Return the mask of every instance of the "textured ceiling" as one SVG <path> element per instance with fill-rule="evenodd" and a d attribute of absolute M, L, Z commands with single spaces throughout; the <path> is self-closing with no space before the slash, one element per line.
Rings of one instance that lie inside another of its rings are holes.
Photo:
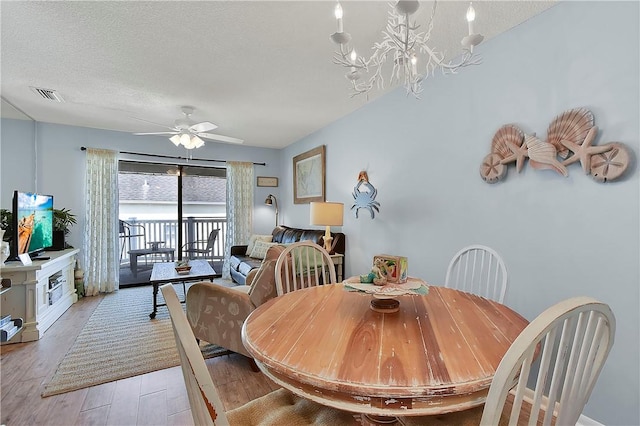
<path fill-rule="evenodd" d="M 212 132 L 244 139 L 245 145 L 279 148 L 290 144 L 360 107 L 381 94 L 352 98 L 343 70 L 331 61 L 335 48 L 328 36 L 336 30 L 332 1 L 282 1 L 114 2 L 108 1 L 59 2 L 1 1 L 0 5 L 1 27 L 1 115 L 8 118 L 32 118 L 38 121 L 129 132 L 163 132 L 162 127 L 138 121 L 135 117 L 169 126 L 180 116 L 180 105 L 191 105 L 197 108 L 192 118 L 197 121 L 211 121 L 220 127 Z M 485 40 L 505 31 L 553 5 L 553 1 L 475 1 L 476 17 L 475 29 L 485 35 Z M 386 1 L 343 1 L 345 31 L 352 33 L 357 52 L 366 52 L 379 37 L 389 7 Z M 468 2 L 446 1 L 438 4 L 432 39 L 437 47 L 454 55 L 459 52 L 459 41 L 467 32 L 465 13 Z M 29 86 L 56 90 L 66 102 L 58 103 L 40 98 Z M 424 2 L 417 20 L 425 26 L 432 2 Z"/>

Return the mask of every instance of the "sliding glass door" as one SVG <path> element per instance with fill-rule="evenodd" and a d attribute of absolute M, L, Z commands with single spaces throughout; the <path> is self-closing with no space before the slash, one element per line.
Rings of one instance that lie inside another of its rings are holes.
<path fill-rule="evenodd" d="M 226 170 L 222 168 L 171 165 L 167 164 L 121 161 L 119 165 L 120 229 L 120 286 L 147 283 L 154 263 L 180 259 L 186 256 L 207 259 L 215 268 L 223 257 L 224 232 L 226 228 Z M 218 234 L 213 244 L 207 244 L 212 233 Z"/>

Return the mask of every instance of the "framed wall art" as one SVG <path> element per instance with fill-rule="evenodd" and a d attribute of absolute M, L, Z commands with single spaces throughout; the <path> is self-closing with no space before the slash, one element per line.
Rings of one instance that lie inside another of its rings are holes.
<path fill-rule="evenodd" d="M 257 179 L 257 186 L 260 187 L 278 187 L 278 178 L 276 177 L 258 176 Z"/>
<path fill-rule="evenodd" d="M 308 151 L 293 157 L 293 180 L 294 204 L 301 204 L 313 202 L 325 202 L 325 146 L 322 145 Z"/>

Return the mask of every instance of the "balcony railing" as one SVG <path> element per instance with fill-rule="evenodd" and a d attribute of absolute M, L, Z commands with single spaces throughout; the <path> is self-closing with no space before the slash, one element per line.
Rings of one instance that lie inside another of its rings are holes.
<path fill-rule="evenodd" d="M 149 243 L 156 242 L 162 242 L 160 246 L 167 247 L 171 247 L 175 249 L 174 254 L 176 259 L 178 259 L 178 224 L 177 220 L 143 220 L 124 218 L 130 224 L 143 226 L 145 230 L 145 238 L 141 237 L 133 237 L 129 239 L 120 238 L 120 244 L 124 244 L 124 255 L 120 262 L 128 262 L 127 250 L 136 249 L 149 248 Z M 211 231 L 218 229 L 219 232 L 214 244 L 212 254 L 205 258 L 215 260 L 222 260 L 224 257 L 224 246 L 227 227 L 227 222 L 226 218 L 206 218 L 188 217 L 183 219 L 181 224 L 183 235 L 183 246 L 198 241 L 205 241 L 197 245 L 198 248 L 205 248 L 207 239 Z M 187 257 L 183 253 L 183 258 Z"/>

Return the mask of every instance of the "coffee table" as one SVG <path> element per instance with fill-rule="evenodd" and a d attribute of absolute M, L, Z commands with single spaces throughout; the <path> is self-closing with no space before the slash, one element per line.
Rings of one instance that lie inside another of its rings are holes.
<path fill-rule="evenodd" d="M 200 281 L 208 279 L 212 281 L 215 278 L 220 276 L 210 265 L 207 260 L 190 260 L 189 263 L 191 269 L 188 274 L 178 274 L 175 269 L 175 262 L 154 263 L 150 281 L 153 286 L 153 311 L 149 315 L 151 319 L 155 318 L 158 306 L 166 306 L 166 304 L 158 304 L 157 300 L 158 288 L 160 284 L 182 282 L 184 291 L 185 286 L 185 282 Z"/>

